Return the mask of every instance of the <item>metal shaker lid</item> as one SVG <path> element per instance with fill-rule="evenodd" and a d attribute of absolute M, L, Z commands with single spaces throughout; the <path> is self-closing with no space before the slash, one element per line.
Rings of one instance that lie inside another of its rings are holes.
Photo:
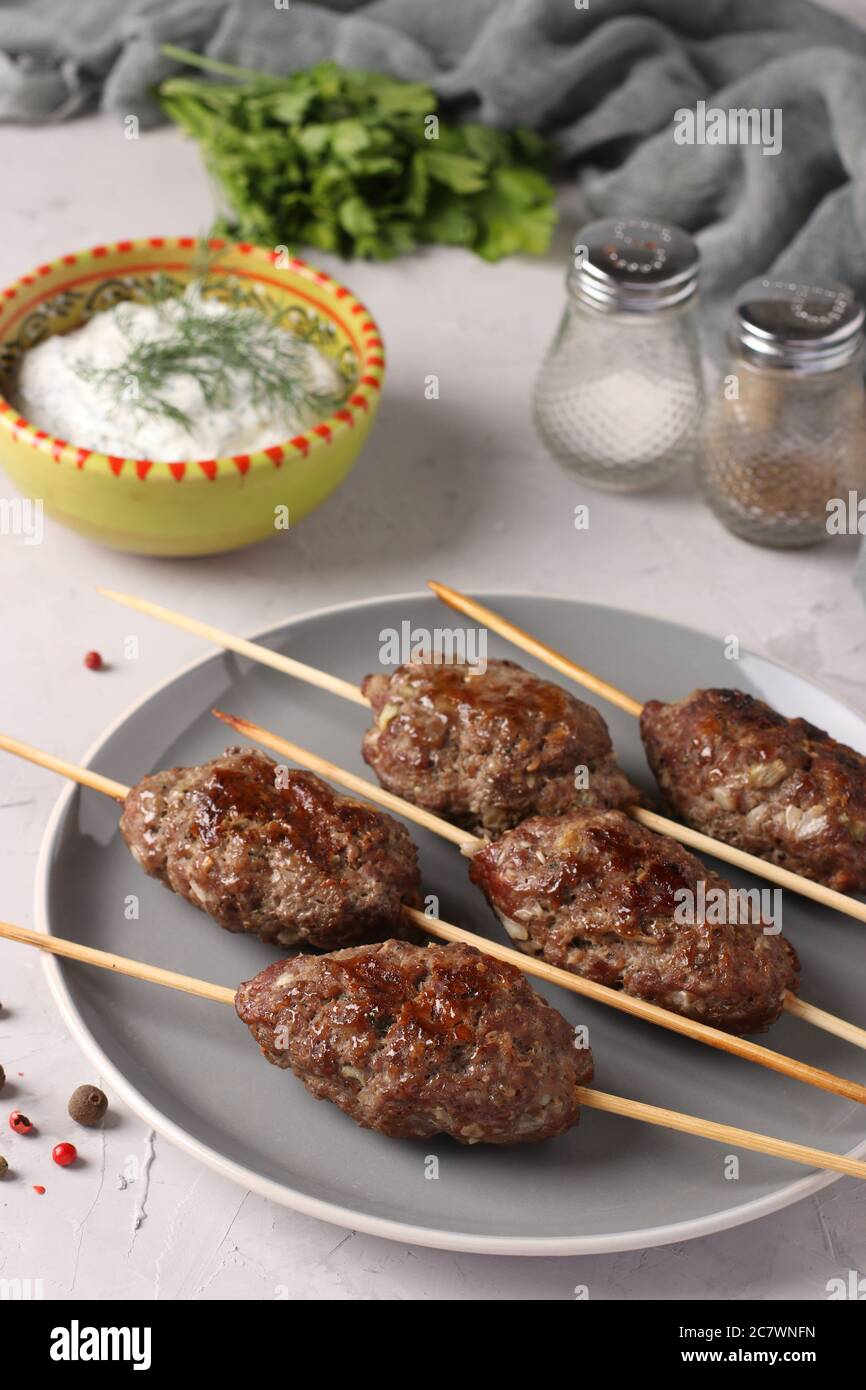
<path fill-rule="evenodd" d="M 573 264 L 568 277 L 568 288 L 582 301 L 604 311 L 652 311 L 682 303 L 696 291 L 701 256 L 694 241 L 685 231 L 675 225 L 638 217 L 602 218 L 584 226 L 575 238 Z"/>
<path fill-rule="evenodd" d="M 832 370 L 852 360 L 863 340 L 864 310 L 850 286 L 821 277 L 815 280 L 760 277 L 743 284 L 735 296 L 730 338 L 732 347 L 749 361 L 771 367 L 808 371 Z"/>

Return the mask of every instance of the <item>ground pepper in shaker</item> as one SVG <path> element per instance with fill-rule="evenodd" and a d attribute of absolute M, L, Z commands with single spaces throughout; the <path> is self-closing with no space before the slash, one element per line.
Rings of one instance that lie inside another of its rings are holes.
<path fill-rule="evenodd" d="M 694 240 L 680 228 L 643 218 L 605 218 L 583 227 L 576 239 L 572 266 L 567 277 L 568 302 L 556 336 L 543 365 L 534 393 L 534 418 L 538 432 L 551 454 L 591 486 L 618 491 L 637 491 L 656 487 L 696 460 L 703 399 L 703 383 L 695 311 L 700 256 Z"/>
<path fill-rule="evenodd" d="M 710 396 L 698 476 L 708 505 L 730 531 L 747 540 L 774 547 L 798 547 L 826 540 L 832 533 L 830 515 L 848 504 L 849 494 L 866 491 L 866 395 L 863 384 L 864 311 L 851 288 L 837 282 L 759 278 L 748 282 L 736 293 L 729 335 L 729 359 L 722 378 Z"/>

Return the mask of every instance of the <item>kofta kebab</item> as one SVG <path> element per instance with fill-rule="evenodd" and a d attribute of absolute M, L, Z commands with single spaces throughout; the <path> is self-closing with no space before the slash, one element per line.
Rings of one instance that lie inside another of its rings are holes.
<path fill-rule="evenodd" d="M 571 908 L 565 905 L 545 944 L 543 926 L 531 932 L 540 956 L 528 956 L 420 912 L 421 887 L 415 847 L 404 827 L 381 811 L 335 792 L 316 775 L 282 768 L 258 750 L 233 748 L 204 765 L 151 774 L 131 789 L 91 769 L 81 768 L 2 734 L 0 747 L 78 781 L 123 803 L 119 829 L 139 866 L 231 931 L 252 934 L 269 943 L 337 948 L 426 933 L 469 946 L 533 975 L 817 1087 L 866 1103 L 866 1088 L 763 1047 L 735 1033 L 767 1026 L 784 1008 L 827 1030 L 866 1048 L 865 1032 L 785 993 L 797 981 L 794 954 L 781 938 L 750 927 L 741 937 L 696 927 L 681 936 L 686 955 L 678 955 L 671 939 L 670 918 L 659 911 L 658 938 L 622 926 L 618 962 L 612 927 L 587 919 L 585 960 L 564 945 Z M 254 737 L 288 749 L 295 761 L 315 762 L 331 779 L 353 785 L 467 846 L 467 833 L 251 725 Z M 518 835 L 532 820 L 490 845 L 479 840 L 478 879 L 507 920 L 517 923 L 530 907 L 512 904 L 499 856 L 509 834 Z M 588 834 L 596 821 L 622 838 L 621 854 L 630 854 L 629 834 L 645 834 L 618 812 L 574 812 L 588 817 Z M 650 868 L 670 882 L 677 863 L 660 860 Z M 540 822 L 568 831 L 569 817 Z M 614 979 L 621 971 L 621 988 L 587 976 Z M 696 870 L 684 863 L 681 878 L 686 883 Z M 631 890 L 622 882 L 623 902 Z M 673 856 L 684 853 L 670 842 Z"/>
<path fill-rule="evenodd" d="M 565 691 L 507 662 L 489 662 L 483 679 L 474 669 L 415 662 L 389 675 L 368 676 L 362 688 L 260 645 L 145 600 L 100 589 L 109 598 L 359 704 L 373 705 L 376 721 L 364 739 L 364 755 L 386 787 L 468 829 L 487 834 L 512 827 L 529 816 L 580 808 L 621 807 L 640 824 L 866 923 L 866 905 L 841 890 L 866 887 L 866 758 L 800 720 L 785 720 L 761 702 L 739 692 L 700 691 L 679 705 L 645 707 L 479 604 L 443 586 L 430 583 L 437 595 L 550 665 L 641 718 L 650 758 L 665 793 L 697 829 L 678 823 L 637 804 L 639 795 L 616 765 L 609 734 L 599 713 Z M 587 787 L 574 785 L 577 767 L 586 768 Z"/>
<path fill-rule="evenodd" d="M 671 1028 L 673 1016 L 736 1035 L 766 1030 L 785 1009 L 863 1047 L 866 1032 L 797 999 L 799 968 L 794 950 L 770 922 L 711 922 L 698 908 L 702 883 L 706 900 L 716 888 L 728 903 L 729 885 L 673 840 L 642 828 L 619 810 L 572 810 L 553 817 L 532 816 L 493 840 L 482 839 L 250 721 L 215 709 L 213 713 L 238 733 L 457 844 L 471 860 L 470 874 L 523 954 L 556 969 L 559 984 L 564 970 L 581 976 L 581 992 L 604 987 L 604 1001 L 624 1011 L 641 1012 L 652 1005 L 653 1020 Z M 696 911 L 681 913 L 678 904 L 691 900 Z"/>
<path fill-rule="evenodd" d="M 361 1126 L 401 1140 L 445 1134 L 464 1144 L 534 1142 L 560 1135 L 577 1123 L 581 1105 L 813 1167 L 866 1178 L 866 1162 L 590 1089 L 593 1067 L 592 1052 L 577 1046 L 569 1023 L 531 988 L 517 969 L 460 944 L 424 947 L 397 940 L 275 962 L 234 990 L 0 921 L 0 936 L 67 958 L 235 1007 L 268 1062 L 293 1072 L 315 1098 L 329 1100 Z"/>
<path fill-rule="evenodd" d="M 491 663 L 482 675 L 464 667 L 418 662 L 389 676 L 368 677 L 363 690 L 260 648 L 230 638 L 238 646 L 374 708 L 376 719 L 363 748 L 383 784 L 406 789 L 415 801 L 443 809 L 457 824 L 503 833 L 492 844 L 470 843 L 468 833 L 390 797 L 388 804 L 473 850 L 473 874 L 511 935 L 536 959 L 521 968 L 671 1028 L 831 1089 L 850 1084 L 718 1033 L 738 1034 L 768 1027 L 784 1007 L 863 1046 L 864 1032 L 796 1000 L 797 962 L 790 945 L 763 924 L 712 926 L 701 916 L 684 924 L 673 914 L 677 890 L 726 885 L 679 846 L 626 819 L 616 807 L 633 805 L 637 793 L 615 762 L 607 729 L 596 711 L 508 662 Z M 132 791 L 5 739 L 3 745 L 124 800 L 121 829 L 139 864 L 231 930 L 251 931 L 266 940 L 331 948 L 408 935 L 410 922 L 449 939 L 467 939 L 502 959 L 506 950 L 420 915 L 420 885 L 414 846 L 396 821 L 335 793 L 317 778 L 280 769 L 254 751 L 233 750 L 201 768 L 177 769 L 147 778 Z M 310 754 L 229 717 L 230 723 L 310 767 Z M 342 771 L 320 761 L 318 770 L 346 783 Z M 585 786 L 575 782 L 574 768 L 583 761 L 589 774 Z M 370 798 L 375 789 L 357 779 L 349 784 Z"/>
<path fill-rule="evenodd" d="M 637 794 L 615 763 L 607 730 L 597 713 L 555 686 L 504 662 L 489 663 L 483 674 L 463 666 L 417 662 L 390 675 L 367 677 L 363 689 L 137 599 L 122 599 L 133 606 L 208 635 L 247 654 L 361 702 L 372 702 L 376 720 L 364 739 L 364 752 L 385 787 L 407 792 L 414 803 L 443 810 L 454 821 L 486 827 L 530 820 L 476 859 L 475 876 L 521 948 L 596 981 L 706 1023 L 740 1033 L 768 1026 L 783 1008 L 804 1011 L 790 992 L 797 979 L 796 958 L 786 942 L 756 924 L 681 922 L 675 915 L 678 890 L 695 891 L 700 882 L 726 896 L 729 888 L 691 856 L 609 812 L 596 820 L 567 809 L 629 804 Z M 298 746 L 269 741 L 253 725 L 234 726 L 319 771 Z M 635 811 L 646 827 L 681 829 L 650 813 Z M 574 767 L 583 760 L 590 772 L 587 787 L 575 786 Z M 531 815 L 536 810 L 558 813 L 552 822 L 536 824 Z M 358 780 L 351 787 L 370 798 L 374 791 Z M 329 765 L 327 775 L 346 781 L 340 770 Z M 388 804 L 399 813 L 410 814 L 405 805 Z M 436 818 L 429 828 L 448 833 Z M 740 851 L 726 851 L 739 862 Z"/>

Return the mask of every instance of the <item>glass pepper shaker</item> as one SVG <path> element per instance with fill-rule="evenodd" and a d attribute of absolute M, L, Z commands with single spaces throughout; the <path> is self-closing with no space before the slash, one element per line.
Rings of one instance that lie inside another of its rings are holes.
<path fill-rule="evenodd" d="M 866 488 L 866 395 L 863 384 L 864 311 L 850 287 L 823 278 L 817 282 L 759 278 L 747 282 L 736 294 L 729 334 L 729 360 L 710 400 L 698 475 L 704 495 L 714 513 L 736 536 L 769 546 L 796 547 L 827 540 L 832 531 L 828 523 L 834 501 L 847 507 L 849 495 Z"/>
<path fill-rule="evenodd" d="M 575 242 L 573 262 L 567 277 L 568 303 L 535 387 L 533 410 L 537 430 L 550 453 L 589 484 L 606 490 L 635 491 L 653 488 L 696 461 L 703 396 L 703 384 L 695 310 L 700 257 L 695 241 L 679 227 L 642 218 L 605 218 L 583 227 Z"/>

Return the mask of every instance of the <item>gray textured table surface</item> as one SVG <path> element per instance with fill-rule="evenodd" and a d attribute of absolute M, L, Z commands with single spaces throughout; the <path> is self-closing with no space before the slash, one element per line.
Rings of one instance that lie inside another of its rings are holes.
<path fill-rule="evenodd" d="M 865 709 L 866 611 L 852 587 L 853 544 L 785 556 L 744 546 L 722 532 L 685 483 L 660 494 L 623 498 L 584 493 L 543 454 L 528 423 L 529 386 L 562 301 L 563 237 L 550 259 L 485 267 L 457 250 L 425 254 L 385 267 L 332 265 L 370 304 L 384 328 L 390 352 L 389 377 L 377 432 L 360 466 L 331 502 L 287 536 L 231 556 L 192 562 L 143 560 L 104 552 L 48 523 L 43 545 L 29 548 L 10 536 L 0 541 L 3 646 L 0 727 L 75 758 L 130 702 L 204 648 L 182 633 L 141 625 L 142 657 L 96 677 L 81 666 L 87 648 L 118 654 L 130 619 L 92 593 L 96 581 L 142 593 L 244 632 L 310 607 L 419 586 L 429 574 L 463 585 L 557 592 L 672 618 L 777 657 Z M 22 1177 L 0 1185 L 0 1278 L 41 1278 L 46 1296 L 266 1299 L 568 1298 L 584 1283 L 593 1299 L 825 1298 L 828 1280 L 866 1269 L 866 1189 L 849 1180 L 762 1222 L 688 1244 L 614 1256 L 532 1261 L 471 1257 L 399 1246 L 325 1226 L 246 1193 L 193 1163 L 117 1104 L 111 1129 L 75 1140 L 87 1162 L 79 1171 Z M 166 130 L 130 143 L 112 122 L 93 119 L 54 129 L 3 131 L 4 205 L 0 218 L 0 284 L 59 252 L 125 236 L 205 229 L 211 203 L 195 150 Z M 32 951 L 4 944 L 0 969 L 0 1057 L 11 1080 L 2 1109 L 32 1106 L 48 1131 L 64 1132 L 64 1099 L 93 1072 L 65 1034 Z M 3 759 L 0 786 L 0 876 L 3 917 L 30 923 L 34 858 L 58 785 L 48 773 Z M 583 500 L 592 508 L 589 532 L 574 531 L 573 507 Z M 440 376 L 440 400 L 424 400 L 424 377 Z M 29 1186 L 42 1179 L 48 1190 L 40 1199 Z"/>

